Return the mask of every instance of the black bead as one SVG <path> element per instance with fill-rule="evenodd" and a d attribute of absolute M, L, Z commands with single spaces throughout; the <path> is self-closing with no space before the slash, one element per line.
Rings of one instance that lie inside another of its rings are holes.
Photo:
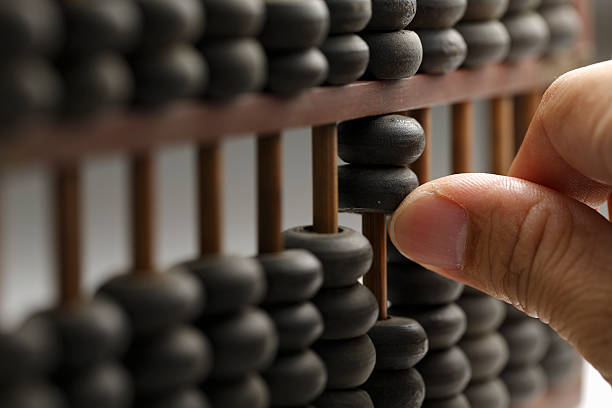
<path fill-rule="evenodd" d="M 520 310 L 516 307 L 510 304 L 504 304 L 506 311 L 506 318 L 504 322 L 512 322 L 521 321 L 526 318 L 528 317 L 524 312 Z"/>
<path fill-rule="evenodd" d="M 300 352 L 283 355 L 278 357 L 270 368 L 267 369 L 262 375 L 270 390 L 271 406 L 278 407 L 297 407 L 304 406 L 311 402 L 322 393 L 325 387 L 326 381 L 326 370 L 323 361 L 312 350 L 305 350 Z"/>
<path fill-rule="evenodd" d="M 464 392 L 469 401 L 471 408 L 507 408 L 510 404 L 510 398 L 508 390 L 503 382 L 498 379 L 493 379 L 488 381 L 475 383 L 470 384 Z"/>
<path fill-rule="evenodd" d="M 253 308 L 246 308 L 233 315 L 227 315 L 215 321 L 205 322 L 203 329 L 213 345 L 214 357 L 214 363 L 211 377 L 217 379 L 235 378 L 245 375 L 254 370 L 260 370 L 269 366 L 276 354 L 278 346 L 278 337 L 272 320 L 263 311 Z"/>
<path fill-rule="evenodd" d="M 378 303 L 371 291 L 360 283 L 356 283 L 355 285 L 343 288 L 326 289 L 321 291 L 313 298 L 313 302 L 321 313 L 324 323 L 324 331 L 320 338 L 328 340 L 336 340 L 357 337 L 366 334 L 375 323 L 378 316 Z"/>
<path fill-rule="evenodd" d="M 359 32 L 363 30 L 370 20 L 372 16 L 372 4 L 371 0 L 325 0 L 329 9 L 330 19 L 330 34 L 347 34 Z"/>
<path fill-rule="evenodd" d="M 314 351 L 320 356 L 325 363 L 328 375 L 327 389 L 348 389 L 358 387 L 366 381 L 374 369 L 376 357 L 376 352 L 373 343 L 367 335 L 355 338 L 343 340 L 322 340 L 316 343 L 313 347 Z"/>
<path fill-rule="evenodd" d="M 507 9 L 508 8 L 509 0 L 468 0 L 467 7 L 462 20 L 467 21 L 475 21 L 496 20 L 503 16 Z"/>
<path fill-rule="evenodd" d="M 325 39 L 329 30 L 329 12 L 324 0 L 296 0 L 292 1 L 276 0 L 265 0 L 266 12 L 266 19 L 263 30 L 260 36 L 262 43 L 267 50 L 284 51 L 299 49 L 303 49 L 320 45 Z"/>
<path fill-rule="evenodd" d="M 212 381 L 204 383 L 204 390 L 210 401 L 211 408 L 268 408 L 270 399 L 268 388 L 262 378 L 256 374 L 250 374 L 233 380 L 216 382 Z"/>
<path fill-rule="evenodd" d="M 545 394 L 547 387 L 547 381 L 545 373 L 540 366 L 525 366 L 506 370 L 502 373 L 501 378 L 509 391 L 511 404 L 512 406 L 525 404 L 538 398 Z"/>
<path fill-rule="evenodd" d="M 363 387 L 369 394 L 373 402 L 375 407 L 394 408 L 420 408 L 425 397 L 425 385 L 421 376 L 417 370 L 410 368 L 405 370 L 389 371 L 385 370 L 381 371 L 374 371 Z"/>
<path fill-rule="evenodd" d="M 417 10 L 416 15 L 411 25 L 412 28 L 427 29 L 440 29 L 449 28 L 455 25 L 463 16 L 466 10 L 469 0 L 417 0 Z"/>
<path fill-rule="evenodd" d="M 372 0 L 372 16 L 366 27 L 367 31 L 392 31 L 401 30 L 407 27 L 414 18 L 417 10 L 417 0 L 399 0 L 395 1 L 379 0 Z"/>
<path fill-rule="evenodd" d="M 461 66 L 466 58 L 468 50 L 466 42 L 458 31 L 452 27 L 445 29 L 419 29 L 417 32 L 421 40 L 423 49 L 423 60 L 419 71 L 430 74 L 444 74 L 455 70 Z"/>
<path fill-rule="evenodd" d="M 464 351 L 470 362 L 472 374 L 471 381 L 478 382 L 492 379 L 498 376 L 507 364 L 509 355 L 508 346 L 503 337 L 498 332 L 493 332 L 478 337 L 464 338 L 459 344 L 460 348 Z"/>
<path fill-rule="evenodd" d="M 312 404 L 317 408 L 374 408 L 374 405 L 369 395 L 366 391 L 359 389 L 350 389 L 348 390 L 327 390 Z"/>
<path fill-rule="evenodd" d="M 571 49 L 575 44 L 579 36 L 582 29 L 582 22 L 580 16 L 572 4 L 562 4 L 561 5 L 545 7 L 539 10 L 540 15 L 543 17 L 547 24 L 550 32 L 550 40 L 547 46 L 547 53 L 554 54 Z"/>
<path fill-rule="evenodd" d="M 538 321 L 534 319 L 526 317 L 520 321 L 502 325 L 499 330 L 507 342 L 510 353 L 508 364 L 509 367 L 514 367 L 537 363 L 542 360 L 548 348 L 550 340 L 543 325 Z"/>
<path fill-rule="evenodd" d="M 410 318 L 392 316 L 387 319 L 378 321 L 376 323 L 368 333 L 376 349 L 376 361 L 375 370 L 405 370 L 411 368 L 416 364 L 424 357 L 428 350 L 428 341 L 426 332 L 418 322 Z"/>
<path fill-rule="evenodd" d="M 286 248 L 300 248 L 305 249 L 313 253 L 323 265 L 323 271 L 324 275 L 323 288 L 333 288 L 351 286 L 371 268 L 373 253 L 369 240 L 361 234 L 347 227 L 340 227 L 337 234 L 324 234 L 314 232 L 311 226 L 294 227 L 282 233 Z"/>
<path fill-rule="evenodd" d="M 289 51 L 281 54 L 268 54 L 268 65 L 269 67 L 267 89 L 272 92 L 286 94 L 295 93 L 302 90 L 320 85 L 326 80 L 329 67 L 326 58 L 318 48 L 307 48 L 309 49 Z"/>
<path fill-rule="evenodd" d="M 206 17 L 205 38 L 232 37 L 250 37 L 259 34 L 263 26 L 265 18 L 265 4 L 263 0 L 206 0 Z"/>
<path fill-rule="evenodd" d="M 476 22 L 465 22 L 459 23 L 456 27 L 457 31 L 462 35 L 467 45 L 468 51 L 467 56 L 463 64 L 465 67 L 474 68 L 503 61 L 507 56 L 510 49 L 510 37 L 508 32 L 504 25 L 495 19 L 490 21 Z"/>
<path fill-rule="evenodd" d="M 465 296 L 465 294 L 461 298 L 457 300 L 457 304 L 463 309 L 467 318 L 467 323 L 466 336 L 473 336 L 481 335 L 495 330 L 500 327 L 506 315 L 506 306 L 500 301 L 487 295 L 482 294 L 473 296 Z"/>
<path fill-rule="evenodd" d="M 509 0 L 507 11 L 507 15 L 515 14 L 536 9 L 540 5 L 542 0 Z"/>
<path fill-rule="evenodd" d="M 275 326 L 279 339 L 279 350 L 282 352 L 302 350 L 312 345 L 321 335 L 323 331 L 323 319 L 317 308 L 311 302 L 304 302 L 295 304 L 267 308 L 267 311 Z"/>
<path fill-rule="evenodd" d="M 426 399 L 443 399 L 452 397 L 462 392 L 468 384 L 471 375 L 470 364 L 466 356 L 457 346 L 445 350 L 433 351 L 429 352 L 426 356 L 416 367 L 424 380 L 426 388 Z"/>
<path fill-rule="evenodd" d="M 419 37 L 414 31 L 404 30 L 399 31 L 385 32 L 374 32 L 362 33 L 361 35 L 368 45 L 370 50 L 370 58 L 367 73 L 377 79 L 399 79 L 411 77 L 418 71 L 423 59 L 423 49 L 421 41 Z"/>
<path fill-rule="evenodd" d="M 569 381 L 575 378 L 581 363 L 581 358 L 574 348 L 548 326 L 548 331 L 550 339 L 550 346 L 544 358 L 540 363 L 545 372 L 548 380 L 548 384 L 549 388 L 561 387 Z"/>
<path fill-rule="evenodd" d="M 464 394 L 459 394 L 459 395 L 445 399 L 429 400 L 424 401 L 422 408 L 476 408 L 471 406 Z"/>
<path fill-rule="evenodd" d="M 523 13 L 510 15 L 503 18 L 502 21 L 509 33 L 511 40 L 511 45 L 509 53 L 507 57 L 508 61 L 515 61 L 527 58 L 540 56 L 544 52 L 550 37 L 550 32 L 545 20 L 538 13 L 529 11 Z"/>
<path fill-rule="evenodd" d="M 2 401 L 3 407 L 12 408 L 64 408 L 73 407 L 68 405 L 62 393 L 56 388 L 47 384 L 38 382 L 25 382 L 4 387 L 0 387 L 0 401 Z"/>
<path fill-rule="evenodd" d="M 398 264 L 390 263 L 388 266 L 388 289 L 389 299 L 393 305 L 440 305 L 455 301 L 460 297 L 463 289 L 463 284 L 441 276 L 415 263 L 407 264 Z"/>
<path fill-rule="evenodd" d="M 140 400 L 135 403 L 135 408 L 210 408 L 211 406 L 205 395 L 197 389 L 186 388 L 179 391 L 170 393 L 170 394 L 149 399 Z"/>
<path fill-rule="evenodd" d="M 368 66 L 370 54 L 368 45 L 362 38 L 355 34 L 347 34 L 328 37 L 326 41 L 320 47 L 328 62 L 329 68 L 327 79 L 327 83 L 334 85 L 343 85 L 348 84 L 362 77 Z"/>
<path fill-rule="evenodd" d="M 137 336 L 146 336 L 164 331 L 180 323 L 191 321 L 201 310 L 204 299 L 204 294 L 201 287 L 195 279 L 188 274 L 178 271 L 174 271 L 170 273 L 164 273 L 151 276 L 146 276 L 139 274 L 126 274 L 115 277 L 103 285 L 99 292 L 116 301 L 123 309 L 129 317 L 133 333 Z"/>
<path fill-rule="evenodd" d="M 200 0 L 136 0 L 142 12 L 143 24 L 141 39 L 145 46 L 150 47 L 162 46 L 177 42 L 198 40 L 202 33 L 204 28 L 205 14 L 203 4 Z M 208 7 L 208 0 L 206 4 Z"/>
<path fill-rule="evenodd" d="M 413 163 L 423 153 L 425 146 L 425 132 L 417 120 L 403 115 L 383 115 L 342 122 L 338 125 L 338 155 L 344 161 L 352 164 L 375 165 L 393 165 L 402 166 Z"/>
<path fill-rule="evenodd" d="M 299 249 L 290 249 L 278 253 L 258 255 L 257 259 L 263 267 L 267 283 L 267 289 L 263 304 L 270 305 L 284 303 L 295 303 L 310 300 L 319 290 L 323 282 L 323 271 L 321 262 L 311 253 L 305 250 Z"/>
<path fill-rule="evenodd" d="M 65 377 L 60 378 L 59 382 L 70 407 L 77 408 L 130 408 L 132 404 L 133 394 L 132 381 L 128 373 L 120 366 L 113 363 L 104 363 L 99 365 L 88 368 L 69 374 Z"/>
<path fill-rule="evenodd" d="M 126 363 L 134 379 L 134 384 L 137 394 L 145 396 L 162 395 L 169 391 L 173 391 L 200 381 L 208 374 L 212 367 L 213 351 L 209 342 L 199 331 L 186 326 L 178 326 L 154 337 L 145 339 L 133 345 L 126 358 Z"/>
<path fill-rule="evenodd" d="M 236 256 L 219 256 L 205 258 L 184 263 L 179 265 L 178 269 L 187 271 L 198 280 L 206 290 L 206 306 L 204 310 L 204 316 L 211 316 L 240 310 L 245 306 L 257 304 L 262 300 L 266 291 L 266 281 L 264 273 L 260 264 L 256 259 Z"/>
<path fill-rule="evenodd" d="M 370 166 L 354 165 L 349 164 L 338 167 L 339 210 L 343 212 L 362 213 L 384 213 L 389 214 L 395 211 L 399 205 L 418 185 L 418 179 L 413 171 L 405 167 Z"/>

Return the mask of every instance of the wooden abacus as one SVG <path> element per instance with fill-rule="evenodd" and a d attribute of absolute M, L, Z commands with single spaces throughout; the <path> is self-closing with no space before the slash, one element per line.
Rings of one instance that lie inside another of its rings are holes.
<path fill-rule="evenodd" d="M 473 100 L 490 98 L 493 173 L 506 173 L 545 88 L 560 74 L 588 63 L 593 49 L 589 0 L 544 0 L 540 17 L 534 10 L 538 1 L 512 0 L 504 25 L 498 22 L 509 2 L 473 0 L 403 0 L 397 8 L 381 0 L 231 0 L 185 1 L 185 10 L 171 1 L 113 0 L 103 7 L 126 7 L 124 21 L 67 0 L 45 3 L 45 25 L 19 18 L 31 11 L 31 2 L 0 6 L 0 17 L 32 30 L 31 42 L 0 40 L 0 53 L 25 64 L 1 63 L 0 96 L 17 100 L 15 109 L 0 104 L 0 162 L 3 169 L 43 162 L 55 171 L 58 304 L 56 310 L 35 316 L 13 333 L 0 335 L 0 395 L 11 408 L 47 407 L 262 408 L 272 407 L 363 408 L 428 407 L 571 408 L 579 403 L 581 378 L 574 351 L 537 322 L 472 289 L 444 279 L 402 258 L 387 240 L 387 216 L 417 184 L 431 180 L 431 107 L 452 103 L 453 173 L 472 171 Z M 132 269 L 105 284 L 90 302 L 81 293 L 79 166 L 87 157 L 114 152 L 130 154 Z M 154 270 L 154 149 L 179 141 L 197 144 L 199 259 L 182 263 L 164 274 Z M 243 132 L 257 134 L 257 257 L 247 258 L 222 255 L 222 141 Z M 282 231 L 282 129 L 312 126 L 313 225 Z M 382 153 L 393 151 L 384 141 L 406 136 L 403 158 L 374 158 L 359 150 L 375 139 Z M 338 210 L 362 214 L 362 234 L 338 225 Z M 61 42 L 55 31 L 60 21 L 56 6 L 69 24 L 67 44 L 58 57 L 52 57 Z M 97 37 L 87 38 L 87 17 L 103 23 Z M 374 198 L 356 192 L 354 182 L 381 192 Z M 121 55 L 140 29 L 143 37 L 123 61 Z M 348 158 L 338 148 L 339 139 L 364 142 L 342 148 L 355 154 Z M 374 183 L 389 170 L 389 195 Z M 55 94 L 63 82 L 68 100 L 61 104 Z M 46 60 L 51 58 L 64 79 L 59 82 Z M 205 59 L 210 63 L 210 87 L 205 91 Z M 39 81 L 41 92 L 26 89 L 31 78 Z M 542 28 L 553 33 L 547 50 L 545 44 Z M 348 20 L 343 3 L 355 5 Z M 204 29 L 202 3 L 210 14 Z M 135 73 L 133 89 L 127 84 L 130 70 Z M 338 154 L 350 164 L 338 169 Z M 520 41 L 521 30 L 529 31 L 528 40 Z M 53 116 L 56 107 L 70 117 Z M 136 108 L 116 109 L 130 101 Z M 525 343 L 538 346 L 526 354 Z M 110 360 L 121 358 L 126 369 Z"/>

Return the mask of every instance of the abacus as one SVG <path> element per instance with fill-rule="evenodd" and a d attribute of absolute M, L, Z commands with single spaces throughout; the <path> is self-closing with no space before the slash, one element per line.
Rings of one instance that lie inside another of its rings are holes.
<path fill-rule="evenodd" d="M 546 86 L 564 72 L 589 63 L 593 47 L 589 0 L 13 0 L 0 3 L 0 161 L 4 169 L 39 163 L 49 165 L 54 178 L 57 303 L 33 315 L 15 329 L 0 333 L 0 404 L 9 408 L 206 408 L 421 408 L 569 408 L 578 405 L 581 385 L 580 361 L 574 350 L 545 325 L 488 296 L 437 275 L 403 257 L 387 239 L 387 217 L 414 188 L 431 178 L 431 110 L 433 106 L 452 105 L 453 172 L 472 170 L 473 100 L 490 98 L 493 172 L 506 173 Z M 81 289 L 82 259 L 80 165 L 88 157 L 111 152 L 128 154 L 132 267 L 103 284 L 92 297 Z M 197 150 L 198 255 L 161 272 L 154 262 L 154 148 L 177 142 L 192 142 Z M 222 141 L 241 133 L 256 133 L 258 254 L 247 258 L 222 253 Z M 282 129 L 312 126 L 313 224 L 282 231 Z M 362 216 L 362 232 L 338 224 L 338 211 Z"/>

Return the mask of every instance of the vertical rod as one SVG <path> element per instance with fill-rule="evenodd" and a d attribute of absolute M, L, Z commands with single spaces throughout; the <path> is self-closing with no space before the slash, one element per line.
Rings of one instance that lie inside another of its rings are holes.
<path fill-rule="evenodd" d="M 412 164 L 411 168 L 417 175 L 421 184 L 425 183 L 431 180 L 431 108 L 424 108 L 413 112 L 412 111 L 412 116 L 420 123 L 424 130 L 425 134 L 425 149 L 419 159 Z"/>
<path fill-rule="evenodd" d="M 199 217 L 199 233 L 200 255 L 204 256 L 207 255 L 219 254 L 221 251 L 222 234 L 221 229 L 222 217 L 221 198 L 222 194 L 221 177 L 221 149 L 219 144 L 215 143 L 207 146 L 201 146 L 198 150 L 198 181 Z"/>
<path fill-rule="evenodd" d="M 81 249 L 80 230 L 81 226 L 80 211 L 80 179 L 77 165 L 70 164 L 58 168 L 55 175 L 54 191 L 55 195 L 56 234 L 57 268 L 59 288 L 59 297 L 58 302 L 60 306 L 66 306 L 80 301 L 81 275 Z"/>
<path fill-rule="evenodd" d="M 283 250 L 283 245 L 281 232 L 282 228 L 282 199 L 281 195 L 282 181 L 282 153 L 281 136 L 280 132 L 262 135 L 257 142 L 257 174 L 258 196 L 258 247 L 260 253 L 268 253 L 279 252 Z"/>
<path fill-rule="evenodd" d="M 491 100 L 492 136 L 493 136 L 492 145 L 493 172 L 502 175 L 507 173 L 510 168 L 515 153 L 514 136 L 514 112 L 513 99 L 509 97 L 498 97 Z"/>
<path fill-rule="evenodd" d="M 320 233 L 338 233 L 338 189 L 337 166 L 337 128 L 336 124 L 329 124 L 312 128 L 312 160 L 313 194 L 313 227 L 315 232 Z"/>
<path fill-rule="evenodd" d="M 379 309 L 379 320 L 386 320 L 388 317 L 387 298 L 387 247 L 386 249 L 387 241 L 386 215 L 379 213 L 371 213 L 362 215 L 362 231 L 364 235 L 370 242 L 372 246 L 374 255 L 372 265 L 370 270 L 364 277 L 364 283 L 373 293 L 378 301 Z"/>
<path fill-rule="evenodd" d="M 471 102 L 464 102 L 453 105 L 452 110 L 453 138 L 453 173 L 466 173 L 471 171 L 472 165 L 472 151 L 471 153 L 473 134 L 473 106 Z"/>
<path fill-rule="evenodd" d="M 153 158 L 150 153 L 141 153 L 134 156 L 131 160 L 131 185 L 132 197 L 131 202 L 133 271 L 137 273 L 148 274 L 153 273 L 154 265 L 154 256 L 153 252 L 154 242 L 154 169 Z"/>
<path fill-rule="evenodd" d="M 517 149 L 520 147 L 530 124 L 540 103 L 542 95 L 540 91 L 536 90 L 515 97 L 514 121 L 515 125 L 514 133 L 515 145 Z"/>

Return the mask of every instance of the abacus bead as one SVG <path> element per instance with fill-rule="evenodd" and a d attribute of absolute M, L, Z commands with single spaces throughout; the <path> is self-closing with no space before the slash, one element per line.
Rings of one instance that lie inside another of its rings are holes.
<path fill-rule="evenodd" d="M 509 354 L 508 346 L 503 337 L 496 332 L 492 332 L 486 335 L 470 338 L 465 338 L 458 344 L 467 356 L 471 366 L 472 374 L 471 381 L 476 382 L 491 379 L 499 375 L 507 363 Z"/>
<path fill-rule="evenodd" d="M 269 407 L 270 396 L 268 388 L 262 378 L 256 374 L 251 374 L 232 380 L 218 382 L 212 381 L 207 381 L 204 385 L 204 390 L 210 401 L 211 408 L 265 408 Z"/>
<path fill-rule="evenodd" d="M 459 32 L 452 27 L 447 29 L 422 29 L 417 32 L 421 40 L 423 49 L 423 60 L 420 69 L 422 72 L 430 74 L 444 74 L 455 70 L 461 66 L 467 55 L 467 44 Z"/>
<path fill-rule="evenodd" d="M 337 340 L 322 340 L 316 343 L 313 347 L 314 351 L 320 356 L 325 363 L 328 375 L 327 389 L 348 389 L 358 387 L 366 381 L 374 369 L 376 357 L 376 351 L 372 342 L 368 336 L 364 335 L 353 339 Z"/>
<path fill-rule="evenodd" d="M 375 407 L 394 408 L 420 408 L 425 397 L 425 385 L 421 376 L 417 370 L 410 368 L 409 369 L 393 371 L 374 371 L 363 387 L 369 394 L 373 402 Z"/>
<path fill-rule="evenodd" d="M 374 325 L 378 316 L 378 305 L 376 300 L 371 291 L 360 283 L 357 283 L 349 287 L 322 290 L 313 298 L 313 302 L 322 314 L 324 325 L 324 330 L 321 336 L 322 339 L 333 340 L 351 338 L 361 336 L 367 333 L 370 328 Z"/>
<path fill-rule="evenodd" d="M 481 335 L 497 329 L 502 323 L 506 315 L 506 307 L 502 302 L 494 298 L 485 295 L 467 296 L 463 295 L 461 298 L 457 300 L 457 304 L 463 309 L 467 318 L 467 329 L 465 334 L 469 336 Z"/>
<path fill-rule="evenodd" d="M 367 273 L 371 266 L 373 253 L 370 242 L 361 234 L 349 228 L 340 226 L 337 234 L 329 234 L 317 233 L 309 226 L 301 226 L 284 231 L 283 237 L 286 248 L 303 248 L 313 253 L 322 264 L 324 275 L 323 288 L 334 288 L 351 286 L 362 276 Z"/>
<path fill-rule="evenodd" d="M 67 36 L 67 49 L 69 53 L 92 53 L 107 50 L 125 51 L 132 47 L 140 33 L 142 23 L 140 11 L 135 2 L 126 0 L 107 0 L 103 1 L 93 0 L 86 0 L 82 1 L 61 1 L 65 17 Z"/>
<path fill-rule="evenodd" d="M 548 42 L 550 33 L 547 25 L 544 19 L 537 13 L 530 11 L 514 15 L 506 16 L 502 21 L 509 33 L 511 40 L 511 47 L 507 59 L 513 61 L 531 57 L 536 57 L 543 53 Z"/>
<path fill-rule="evenodd" d="M 374 405 L 369 394 L 365 391 L 360 389 L 349 389 L 347 390 L 327 390 L 312 404 L 317 408 L 374 408 Z"/>
<path fill-rule="evenodd" d="M 388 291 L 389 300 L 396 305 L 438 305 L 456 301 L 460 296 L 463 289 L 463 284 L 449 279 L 432 272 L 417 264 L 398 264 L 390 263 L 388 266 L 388 278 L 389 282 Z"/>
<path fill-rule="evenodd" d="M 162 45 L 167 45 L 176 42 L 197 40 L 203 32 L 204 26 L 205 14 L 202 1 L 196 0 L 137 0 L 143 16 L 142 41 L 146 45 L 156 47 Z M 208 7 L 208 0 L 206 4 Z"/>
<path fill-rule="evenodd" d="M 338 155 L 344 161 L 352 164 L 375 165 L 394 165 L 401 166 L 413 163 L 423 153 L 425 146 L 425 136 L 423 128 L 415 119 L 401 115 L 393 114 L 359 119 L 342 122 L 338 125 Z"/>
<path fill-rule="evenodd" d="M 580 365 L 580 357 L 573 347 L 551 330 L 549 330 L 551 337 L 551 345 L 545 357 L 540 363 L 546 374 L 549 388 L 562 386 L 566 382 L 574 378 Z"/>
<path fill-rule="evenodd" d="M 126 350 L 129 340 L 129 327 L 127 318 L 118 306 L 107 300 L 100 297 L 89 302 L 81 303 L 72 307 L 66 307 L 48 312 L 47 317 L 52 324 L 60 341 L 61 351 L 61 366 L 70 369 L 78 369 L 97 364 L 105 360 L 120 356 Z"/>
<path fill-rule="evenodd" d="M 68 408 L 69 406 L 66 402 L 64 397 L 60 391 L 56 388 L 47 384 L 38 382 L 28 382 L 26 383 L 14 384 L 0 389 L 0 401 L 2 401 L 3 407 L 12 408 Z"/>
<path fill-rule="evenodd" d="M 167 392 L 201 381 L 211 369 L 213 357 L 213 353 L 210 344 L 200 332 L 187 326 L 178 326 L 152 338 L 148 338 L 134 344 L 127 356 L 126 363 L 133 377 L 136 392 L 141 395 L 162 395 Z"/>
<path fill-rule="evenodd" d="M 399 0 L 395 1 L 377 0 L 372 0 L 372 16 L 366 27 L 367 31 L 392 31 L 401 30 L 408 26 L 415 17 L 417 9 L 417 0 Z"/>
<path fill-rule="evenodd" d="M 541 367 L 537 366 L 529 366 L 507 369 L 501 374 L 501 378 L 508 389 L 512 406 L 518 406 L 533 400 L 546 393 L 547 383 L 546 376 Z"/>
<path fill-rule="evenodd" d="M 468 0 L 418 0 L 416 16 L 412 22 L 411 28 L 436 29 L 449 28 L 455 25 L 463 16 L 466 10 L 468 4 Z"/>
<path fill-rule="evenodd" d="M 267 76 L 267 60 L 264 50 L 258 41 L 250 38 L 239 38 L 214 41 L 203 45 L 202 50 L 209 69 L 209 84 L 206 90 L 206 95 L 212 98 L 223 99 L 235 97 L 243 93 L 259 91 L 264 87 Z"/>
<path fill-rule="evenodd" d="M 211 316 L 240 310 L 245 306 L 256 304 L 262 300 L 266 291 L 266 282 L 264 273 L 260 264 L 256 259 L 236 256 L 218 256 L 205 258 L 184 263 L 179 265 L 178 269 L 187 271 L 200 282 L 206 290 L 206 306 L 204 310 L 204 316 Z"/>
<path fill-rule="evenodd" d="M 471 408 L 507 408 L 510 404 L 510 398 L 508 390 L 502 381 L 498 379 L 492 379 L 492 380 L 470 384 L 464 392 L 469 401 Z"/>
<path fill-rule="evenodd" d="M 507 9 L 509 4 L 509 0 L 468 0 L 467 7 L 465 13 L 462 19 L 464 21 L 475 21 L 496 20 L 503 16 Z"/>
<path fill-rule="evenodd" d="M 427 392 L 426 399 L 442 399 L 452 397 L 462 392 L 469 382 L 471 373 L 470 368 L 470 364 L 466 356 L 458 347 L 455 346 L 448 349 L 430 352 L 416 367 L 424 380 Z"/>
<path fill-rule="evenodd" d="M 499 330 L 507 342 L 510 353 L 508 364 L 511 367 L 537 363 L 544 357 L 549 345 L 549 339 L 543 325 L 537 320 L 530 318 L 525 318 L 524 320 L 511 324 L 502 325 Z"/>
<path fill-rule="evenodd" d="M 356 33 L 362 31 L 371 19 L 372 15 L 372 4 L 371 0 L 325 0 L 328 7 L 330 18 L 330 34 L 345 34 Z"/>
<path fill-rule="evenodd" d="M 136 93 L 135 98 L 137 103 L 145 105 L 160 105 L 171 101 L 175 99 L 195 97 L 204 91 L 208 83 L 208 67 L 201 53 L 189 45 L 180 43 L 152 50 L 136 56 L 132 61 L 136 84 Z"/>
<path fill-rule="evenodd" d="M 265 19 L 265 4 L 263 0 L 205 0 L 206 11 L 205 38 L 214 37 L 250 37 L 259 34 L 263 26 Z"/>
<path fill-rule="evenodd" d="M 303 302 L 296 304 L 269 308 L 267 311 L 275 326 L 279 339 L 279 350 L 282 352 L 302 350 L 310 346 L 321 336 L 324 327 L 323 323 L 323 319 L 317 308 L 311 302 Z"/>
<path fill-rule="evenodd" d="M 286 94 L 295 93 L 302 90 L 320 85 L 326 80 L 328 74 L 329 66 L 325 57 L 318 48 L 309 48 L 304 50 L 295 50 L 280 54 L 268 54 L 268 65 L 269 67 L 267 89 L 273 92 Z"/>
<path fill-rule="evenodd" d="M 327 79 L 327 83 L 334 85 L 342 85 L 350 83 L 360 78 L 365 72 L 367 68 L 369 60 L 369 47 L 362 38 L 354 34 L 330 36 L 320 47 L 328 62 L 329 68 Z"/>
<path fill-rule="evenodd" d="M 505 322 L 515 322 L 521 320 L 522 320 L 528 317 L 524 312 L 520 310 L 516 307 L 510 304 L 505 303 L 502 305 L 504 305 L 506 312 L 506 318 Z"/>
<path fill-rule="evenodd" d="M 541 0 L 509 0 L 507 11 L 507 14 L 516 14 L 522 12 L 533 10 L 541 4 Z"/>
<path fill-rule="evenodd" d="M 146 336 L 164 331 L 180 323 L 192 320 L 201 310 L 204 299 L 204 295 L 201 287 L 195 279 L 187 274 L 176 271 L 172 273 L 157 274 L 152 276 L 144 276 L 140 274 L 126 274 L 115 277 L 102 286 L 100 292 L 116 301 L 123 309 L 129 317 L 133 333 L 137 336 Z"/>
<path fill-rule="evenodd" d="M 7 56 L 29 53 L 49 55 L 55 52 L 63 39 L 63 22 L 61 13 L 56 2 L 49 0 L 10 0 L 0 2 L 0 55 Z"/>
<path fill-rule="evenodd" d="M 467 44 L 468 52 L 463 65 L 472 68 L 480 67 L 486 65 L 500 62 L 506 58 L 510 49 L 510 37 L 504 25 L 495 19 L 490 21 L 476 22 L 465 22 L 459 23 L 456 27 L 457 31 L 461 34 Z"/>
<path fill-rule="evenodd" d="M 413 76 L 418 71 L 423 59 L 423 49 L 421 41 L 419 37 L 415 32 L 407 30 L 399 30 L 401 31 L 383 32 L 372 32 L 360 34 L 368 45 L 370 50 L 370 58 L 367 73 L 378 79 L 400 79 Z"/>
<path fill-rule="evenodd" d="M 344 212 L 359 213 L 382 213 L 389 214 L 395 211 L 399 205 L 418 185 L 418 179 L 413 171 L 405 167 L 392 167 L 353 165 L 338 166 L 339 209 Z"/>
<path fill-rule="evenodd" d="M 471 406 L 464 394 L 459 394 L 459 395 L 445 399 L 429 400 L 424 401 L 422 408 L 476 408 Z"/>
<path fill-rule="evenodd" d="M 324 363 L 315 353 L 310 350 L 305 350 L 300 352 L 279 356 L 271 367 L 265 371 L 262 375 L 268 386 L 270 391 L 271 405 L 277 407 L 296 407 L 305 406 L 317 397 L 324 390 L 326 382 L 326 371 Z"/>
<path fill-rule="evenodd" d="M 438 307 L 430 308 L 413 308 L 391 307 L 392 314 L 409 317 L 419 322 L 427 334 L 430 350 L 437 350 L 449 348 L 456 344 L 461 338 L 465 332 L 466 324 L 466 317 L 460 307 L 453 303 L 449 303 Z"/>
<path fill-rule="evenodd" d="M 133 393 L 132 384 L 129 374 L 120 366 L 113 363 L 103 363 L 103 364 L 82 370 L 65 380 L 59 380 L 68 402 L 71 407 L 94 408 L 130 408 L 132 404 Z"/>
<path fill-rule="evenodd" d="M 542 7 L 550 6 L 552 5 L 569 4 L 573 3 L 573 0 L 541 0 L 540 5 Z"/>
<path fill-rule="evenodd" d="M 147 400 L 138 401 L 134 406 L 138 408 L 211 408 L 210 404 L 204 394 L 198 390 L 187 388 L 176 392 L 172 392 L 168 395 L 157 397 Z"/>
<path fill-rule="evenodd" d="M 375 346 L 376 350 L 376 370 L 405 370 L 411 368 L 416 364 L 424 357 L 428 350 L 428 340 L 426 332 L 418 322 L 410 318 L 392 316 L 385 320 L 380 320 L 369 330 L 368 334 Z"/>
<path fill-rule="evenodd" d="M 582 22 L 575 8 L 571 5 L 559 5 L 557 6 L 551 6 L 540 9 L 539 12 L 546 22 L 550 32 L 550 40 L 547 46 L 547 52 L 553 54 L 565 50 L 571 49 L 578 38 L 582 27 Z"/>
<path fill-rule="evenodd" d="M 260 37 L 262 43 L 267 50 L 284 51 L 307 48 L 320 45 L 325 39 L 329 30 L 329 12 L 324 0 L 296 0 L 292 1 L 280 0 L 265 0 L 266 10 L 266 21 Z"/>
<path fill-rule="evenodd" d="M 289 249 L 278 253 L 268 254 L 260 254 L 257 259 L 263 267 L 267 283 L 267 290 L 263 303 L 267 305 L 282 303 L 293 303 L 306 301 L 310 299 L 317 293 L 321 286 L 323 281 L 323 271 L 321 262 L 311 253 L 305 250 L 299 249 Z"/>
<path fill-rule="evenodd" d="M 211 377 L 217 379 L 234 378 L 245 375 L 251 371 L 264 369 L 271 363 L 276 354 L 278 343 L 278 337 L 273 323 L 267 315 L 259 309 L 251 308 L 246 308 L 234 315 L 224 316 L 218 320 L 204 325 L 205 333 L 213 344 L 214 356 L 214 362 Z"/>

